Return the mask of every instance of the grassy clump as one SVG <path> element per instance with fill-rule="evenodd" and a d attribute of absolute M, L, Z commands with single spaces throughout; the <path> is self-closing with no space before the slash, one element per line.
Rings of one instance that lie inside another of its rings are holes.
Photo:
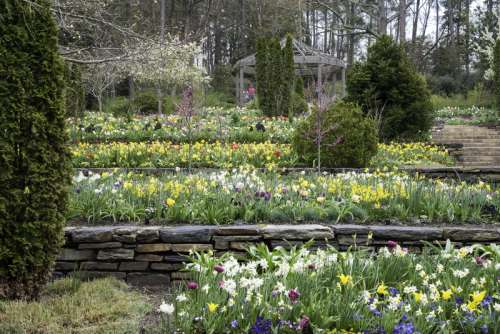
<path fill-rule="evenodd" d="M 129 290 L 125 283 L 110 278 L 87 282 L 83 282 L 74 278 L 65 278 L 49 284 L 39 300 L 35 302 L 17 301 L 0 301 L 0 333 L 16 334 L 21 333 L 48 333 L 52 334 L 65 333 L 137 333 L 140 320 L 150 309 L 145 296 Z"/>

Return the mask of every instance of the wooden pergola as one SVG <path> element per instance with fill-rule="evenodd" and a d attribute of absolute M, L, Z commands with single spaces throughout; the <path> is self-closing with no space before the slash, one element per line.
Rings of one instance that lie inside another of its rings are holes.
<path fill-rule="evenodd" d="M 346 93 L 346 65 L 344 61 L 333 56 L 312 48 L 293 38 L 293 46 L 295 69 L 296 75 L 307 77 L 311 77 L 317 82 L 324 84 L 326 79 L 331 77 L 333 86 L 333 95 L 337 96 L 336 87 L 339 72 L 340 72 L 341 88 L 340 96 L 344 97 Z M 256 58 L 254 53 L 238 61 L 234 66 L 238 76 L 235 81 L 237 97 L 240 105 L 244 104 L 244 93 L 243 95 L 245 75 L 250 75 L 255 76 L 255 72 Z M 286 39 L 282 39 L 280 43 L 283 48 L 286 43 Z"/>

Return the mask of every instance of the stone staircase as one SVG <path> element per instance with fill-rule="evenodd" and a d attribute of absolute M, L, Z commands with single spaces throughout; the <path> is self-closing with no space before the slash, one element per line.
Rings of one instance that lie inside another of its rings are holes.
<path fill-rule="evenodd" d="M 432 132 L 432 139 L 433 143 L 449 148 L 451 154 L 455 156 L 460 166 L 473 168 L 496 167 L 500 167 L 500 128 L 493 128 L 465 125 L 445 125 L 443 126 L 434 128 Z"/>

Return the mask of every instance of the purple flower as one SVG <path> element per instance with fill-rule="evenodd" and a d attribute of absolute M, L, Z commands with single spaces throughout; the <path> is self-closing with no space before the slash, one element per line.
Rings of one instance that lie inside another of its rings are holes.
<path fill-rule="evenodd" d="M 415 334 L 416 332 L 413 323 L 409 322 L 402 322 L 402 321 L 397 324 L 396 325 L 393 330 L 393 334 Z"/>
<path fill-rule="evenodd" d="M 236 320 L 232 320 L 231 323 L 231 328 L 233 328 L 233 329 L 238 327 L 239 325 L 238 321 Z"/>
<path fill-rule="evenodd" d="M 258 316 L 255 323 L 251 328 L 251 334 L 272 334 L 271 330 L 272 326 L 272 321 L 268 319 L 263 319 L 265 318 Z"/>
<path fill-rule="evenodd" d="M 293 304 L 297 303 L 297 300 L 300 296 L 300 294 L 297 289 L 291 289 L 290 291 L 289 289 L 288 296 L 289 298 Z"/>
<path fill-rule="evenodd" d="M 303 315 L 299 322 L 299 329 L 304 329 L 308 328 L 310 324 L 310 320 L 308 316 L 304 315 Z"/>
<path fill-rule="evenodd" d="M 456 296 L 455 301 L 457 305 L 462 305 L 464 303 L 463 298 L 459 297 L 457 297 Z"/>
<path fill-rule="evenodd" d="M 216 265 L 215 267 L 214 265 L 214 270 L 219 273 L 223 273 L 224 271 L 224 267 L 221 265 Z"/>
<path fill-rule="evenodd" d="M 393 287 L 389 287 L 389 293 L 393 296 L 397 295 L 398 293 L 399 295 L 399 291 L 395 288 Z"/>
<path fill-rule="evenodd" d="M 488 334 L 489 332 L 488 326 L 485 324 L 480 327 L 481 334 Z"/>
<path fill-rule="evenodd" d="M 198 288 L 198 284 L 195 282 L 188 282 L 187 284 L 187 288 L 190 289 L 192 289 L 193 290 Z"/>
<path fill-rule="evenodd" d="M 488 295 L 487 295 L 481 303 L 481 306 L 486 308 L 487 307 L 493 302 L 493 300 L 492 296 Z"/>
<path fill-rule="evenodd" d="M 398 245 L 399 244 L 395 241 L 391 240 L 390 239 L 387 243 L 388 248 L 391 250 L 395 249 Z"/>

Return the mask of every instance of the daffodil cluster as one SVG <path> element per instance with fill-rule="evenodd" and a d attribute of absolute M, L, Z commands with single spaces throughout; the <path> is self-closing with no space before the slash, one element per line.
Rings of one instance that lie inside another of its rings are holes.
<path fill-rule="evenodd" d="M 498 273 L 500 269 L 500 250 L 497 245 L 456 248 L 449 244 L 444 248 L 425 249 L 422 255 L 411 254 L 395 242 L 390 242 L 376 253 L 369 253 L 362 250 L 339 252 L 333 248 L 311 251 L 306 247 L 285 250 L 279 247 L 271 252 L 264 244 L 248 249 L 249 260 L 241 263 L 229 253 L 219 258 L 210 253 L 192 255 L 193 262 L 185 267 L 192 275 L 192 280 L 178 290 L 170 305 L 162 304 L 159 310 L 164 318 L 163 331 L 179 333 L 258 333 L 262 334 L 283 333 L 391 333 L 399 334 L 434 333 L 496 333 L 500 331 L 500 288 Z"/>
<path fill-rule="evenodd" d="M 284 167 L 298 167 L 298 157 L 290 144 L 278 144 L 269 142 L 255 143 L 228 143 L 199 141 L 191 145 L 186 143 L 176 144 L 169 142 L 154 141 L 150 142 L 127 143 L 121 142 L 102 143 L 98 144 L 80 143 L 73 146 L 73 167 L 128 167 L 132 168 L 151 167 L 167 168 L 178 167 L 187 167 L 191 161 L 191 167 L 232 168 L 247 164 L 260 168 L 274 169 Z M 377 154 L 371 162 L 371 167 L 393 167 L 417 165 L 423 166 L 450 165 L 452 160 L 446 151 L 435 146 L 417 143 L 411 144 L 381 144 Z"/>

